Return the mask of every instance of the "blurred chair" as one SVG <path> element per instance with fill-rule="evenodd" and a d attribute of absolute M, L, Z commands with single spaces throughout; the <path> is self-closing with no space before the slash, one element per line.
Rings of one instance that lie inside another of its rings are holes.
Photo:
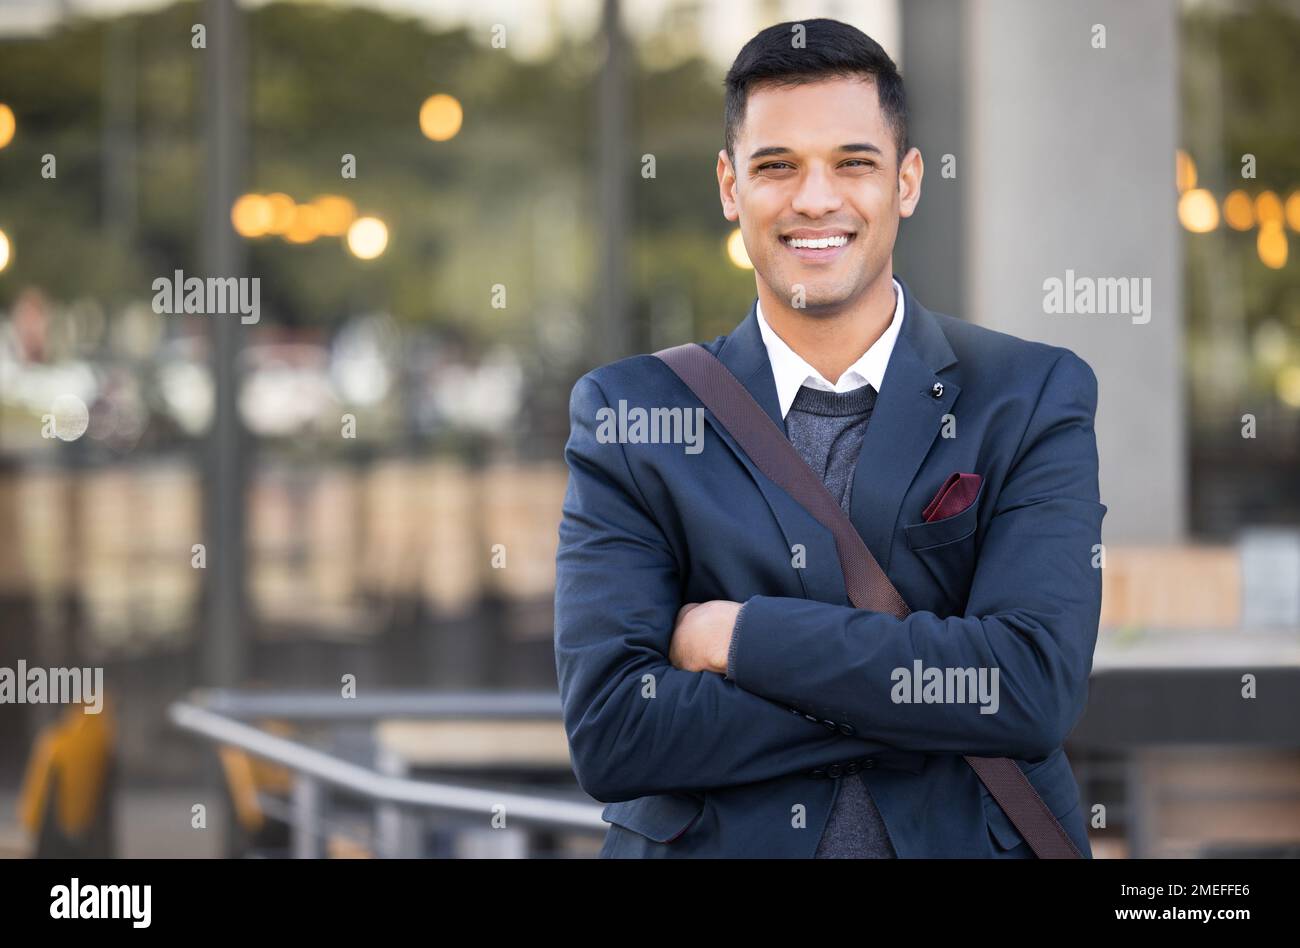
<path fill-rule="evenodd" d="M 41 730 L 30 757 L 18 803 L 20 823 L 36 841 L 34 858 L 112 858 L 115 854 L 114 812 L 115 784 L 115 725 L 110 704 L 106 701 L 99 714 L 86 714 L 80 704 L 68 707 L 58 722 Z"/>
<path fill-rule="evenodd" d="M 222 746 L 218 750 L 231 812 L 235 815 L 236 829 L 231 856 L 237 858 L 286 858 L 291 854 L 293 828 L 288 821 L 293 811 L 291 801 L 293 774 L 288 768 L 263 760 L 236 747 Z M 323 827 L 308 827 L 307 831 L 324 835 L 327 858 L 371 858 L 373 854 L 368 846 L 337 832 L 325 832 Z M 296 734 L 292 725 L 283 721 L 260 721 L 257 725 L 269 733 L 288 738 Z"/>
<path fill-rule="evenodd" d="M 238 748 L 224 745 L 217 749 L 224 776 L 230 811 L 234 814 L 236 826 L 229 855 L 236 858 L 259 857 L 281 858 L 288 855 L 290 843 L 290 828 L 282 821 L 268 817 L 267 806 L 280 801 L 286 808 L 292 788 L 292 776 L 288 769 L 259 759 Z M 286 737 L 292 736 L 293 728 L 286 721 L 259 722 L 264 731 Z"/>

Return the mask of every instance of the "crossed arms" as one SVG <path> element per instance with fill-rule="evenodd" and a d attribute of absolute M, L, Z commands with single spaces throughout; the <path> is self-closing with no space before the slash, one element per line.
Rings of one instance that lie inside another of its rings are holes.
<path fill-rule="evenodd" d="M 578 381 L 570 401 L 571 436 L 565 451 L 570 470 L 557 558 L 555 646 L 565 724 L 579 784 L 595 798 L 606 801 L 756 782 L 894 748 L 918 752 L 1040 759 L 1060 745 L 1084 709 L 1100 607 L 1100 571 L 1093 566 L 1104 508 L 1098 501 L 1095 435 L 1096 380 L 1084 361 L 1064 352 L 1051 369 L 1004 483 L 982 542 L 965 616 L 944 618 L 918 611 L 901 620 L 885 614 L 798 598 L 753 596 L 731 629 L 736 604 L 717 600 L 679 617 L 681 573 L 677 559 L 632 476 L 622 445 L 596 440 L 596 412 L 609 401 L 590 375 Z M 918 659 L 930 668 L 998 667 L 1001 706 L 997 714 L 980 714 L 973 705 L 893 703 L 890 672 Z M 853 725 L 853 737 L 812 725 L 792 707 Z M 734 633 L 733 680 L 715 673 Z"/>

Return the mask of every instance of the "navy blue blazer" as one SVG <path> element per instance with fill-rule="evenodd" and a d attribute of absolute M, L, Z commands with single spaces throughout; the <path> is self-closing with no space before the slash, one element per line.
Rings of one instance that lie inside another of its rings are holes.
<path fill-rule="evenodd" d="M 706 410 L 702 447 L 612 438 L 607 409 L 700 408 L 700 402 L 666 365 L 649 354 L 626 358 L 586 373 L 572 389 L 566 459 L 570 473 L 559 533 L 554 635 L 558 677 L 573 766 L 581 788 L 607 805 L 604 857 L 812 857 L 843 778 L 864 780 L 900 857 L 1032 857 L 1032 852 L 961 755 L 1012 757 L 1085 855 L 1091 855 L 1078 787 L 1061 746 L 1084 710 L 1100 611 L 1100 504 L 1094 420 L 1098 387 L 1090 366 L 1067 349 L 1023 340 L 926 310 L 904 285 L 904 318 L 861 449 L 852 487 L 850 519 L 913 611 L 904 620 L 850 605 L 832 534 L 762 474 Z M 714 599 L 745 603 L 735 633 L 734 677 L 674 669 L 666 656 L 680 605 Z M 899 701 L 894 669 L 914 669 L 917 659 L 925 669 L 998 669 L 998 711 L 981 714 L 978 703 Z M 734 332 L 707 344 L 784 431 L 773 377 L 753 306 Z M 954 471 L 983 476 L 975 502 L 957 514 L 926 523 L 921 512 Z"/>

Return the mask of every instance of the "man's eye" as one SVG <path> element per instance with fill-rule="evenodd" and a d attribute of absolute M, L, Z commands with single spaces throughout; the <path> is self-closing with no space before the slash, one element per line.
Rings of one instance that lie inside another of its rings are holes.
<path fill-rule="evenodd" d="M 783 166 L 790 167 L 788 163 L 784 162 L 771 162 L 759 166 L 758 170 L 761 171 L 775 168 L 778 166 Z"/>
<path fill-rule="evenodd" d="M 864 165 L 868 167 L 875 167 L 875 163 L 872 161 L 864 159 L 850 159 L 844 163 L 846 164 L 855 163 Z"/>

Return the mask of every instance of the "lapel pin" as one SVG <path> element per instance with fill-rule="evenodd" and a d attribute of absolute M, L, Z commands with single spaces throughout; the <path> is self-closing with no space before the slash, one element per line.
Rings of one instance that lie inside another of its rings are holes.
<path fill-rule="evenodd" d="M 942 397 L 944 389 L 942 382 L 935 382 L 931 389 L 932 396 L 937 399 Z"/>

